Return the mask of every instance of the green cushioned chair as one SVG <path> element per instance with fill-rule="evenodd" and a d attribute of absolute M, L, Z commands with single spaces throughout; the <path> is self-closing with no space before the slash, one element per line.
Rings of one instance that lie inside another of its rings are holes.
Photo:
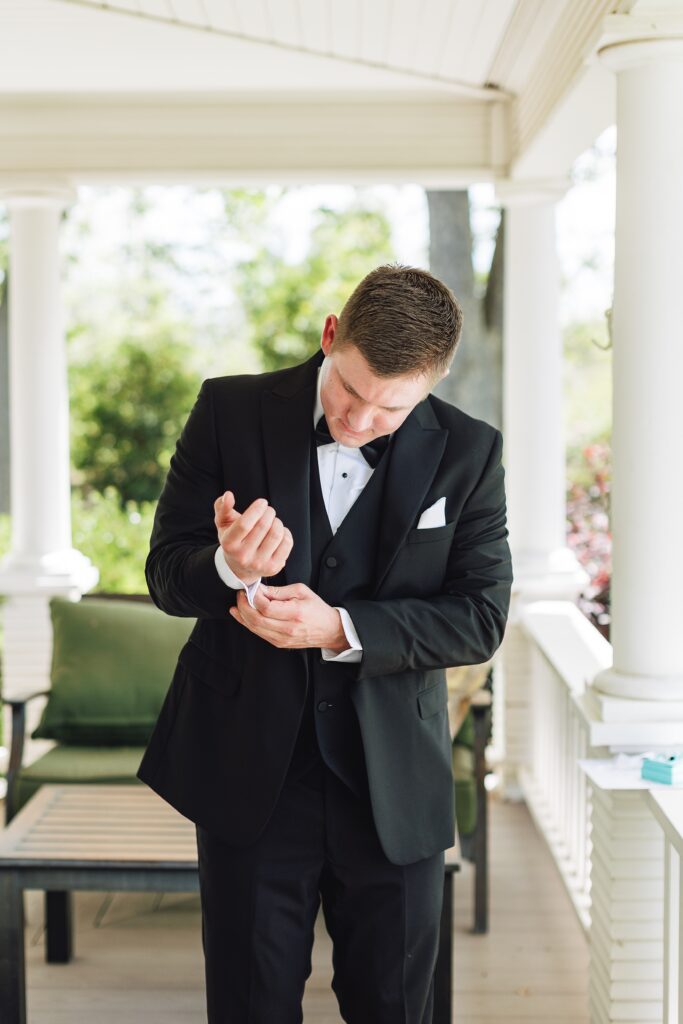
<path fill-rule="evenodd" d="M 30 765 L 22 765 L 25 736 L 25 705 L 37 693 L 20 700 L 6 700 L 12 707 L 12 735 L 5 820 L 9 821 L 43 783 L 139 783 L 135 775 L 174 671 L 177 657 L 193 626 L 195 620 L 166 616 L 143 595 L 124 597 L 93 595 L 76 602 L 56 597 L 49 602 L 54 635 L 49 696 L 33 738 L 56 740 L 56 746 Z"/>

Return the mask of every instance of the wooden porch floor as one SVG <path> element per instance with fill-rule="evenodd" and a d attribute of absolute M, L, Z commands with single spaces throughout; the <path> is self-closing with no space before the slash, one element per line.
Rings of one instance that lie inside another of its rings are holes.
<path fill-rule="evenodd" d="M 504 803 L 492 796 L 491 801 L 490 830 L 491 858 L 491 929 L 487 937 L 470 935 L 472 875 L 467 863 L 455 881 L 454 950 L 455 991 L 453 1020 L 458 1024 L 515 1024 L 544 1020 L 556 1024 L 588 1024 L 587 995 L 588 948 L 551 859 L 524 805 Z M 27 932 L 28 1024 L 170 1024 L 205 1024 L 203 976 L 198 895 L 115 894 L 110 904 L 103 893 L 76 894 L 75 960 L 66 966 L 45 964 L 42 893 L 27 893 Z M 331 988 L 331 945 L 319 916 L 313 955 L 313 972 L 304 994 L 305 1024 L 341 1024 Z"/>

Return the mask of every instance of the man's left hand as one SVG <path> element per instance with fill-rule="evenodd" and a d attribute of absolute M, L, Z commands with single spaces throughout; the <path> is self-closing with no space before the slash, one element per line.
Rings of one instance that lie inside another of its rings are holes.
<path fill-rule="evenodd" d="M 230 614 L 250 630 L 278 648 L 325 648 L 340 652 L 349 648 L 338 610 L 325 602 L 305 584 L 299 583 L 278 587 L 261 585 L 257 590 L 254 600 L 255 608 L 251 607 L 243 591 L 237 593 L 237 605 L 230 608 Z"/>

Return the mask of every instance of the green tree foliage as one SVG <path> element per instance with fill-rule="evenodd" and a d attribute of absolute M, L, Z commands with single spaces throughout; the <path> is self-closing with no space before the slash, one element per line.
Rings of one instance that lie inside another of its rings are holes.
<path fill-rule="evenodd" d="M 93 491 L 86 496 L 75 490 L 72 495 L 73 544 L 96 564 L 101 575 L 96 590 L 117 593 L 147 593 L 144 569 L 156 502 L 128 502 L 122 508 L 119 492 L 111 486 L 103 494 Z"/>
<path fill-rule="evenodd" d="M 130 501 L 141 502 L 155 500 L 160 493 L 176 440 L 196 397 L 201 377 L 193 368 L 191 348 L 175 338 L 171 329 L 159 326 L 142 339 L 128 338 L 102 355 L 92 352 L 89 361 L 71 366 L 70 377 L 72 424 L 72 460 L 75 471 L 75 483 L 86 492 L 92 490 L 102 493 L 113 487 L 118 492 L 121 509 Z"/>
<path fill-rule="evenodd" d="M 236 289 L 245 311 L 250 340 L 259 352 L 264 369 L 269 370 L 290 366 L 307 358 L 318 348 L 325 317 L 330 313 L 339 313 L 356 284 L 374 267 L 395 258 L 391 242 L 391 229 L 387 218 L 381 210 L 367 208 L 358 203 L 342 211 L 324 208 L 317 211 L 317 222 L 312 230 L 309 250 L 303 259 L 295 264 L 285 263 L 277 252 L 265 245 L 260 246 L 251 259 L 242 262 L 236 269 Z"/>

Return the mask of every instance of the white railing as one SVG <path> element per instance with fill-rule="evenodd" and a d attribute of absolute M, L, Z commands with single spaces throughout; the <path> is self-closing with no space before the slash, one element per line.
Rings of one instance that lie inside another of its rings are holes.
<path fill-rule="evenodd" d="M 683 1010 L 683 916 L 681 904 L 683 897 L 683 792 L 679 790 L 665 791 L 659 789 L 647 792 L 646 799 L 649 809 L 661 827 L 664 834 L 664 923 L 663 932 L 664 954 L 664 1013 L 663 1024 L 679 1024 Z"/>
<path fill-rule="evenodd" d="M 588 783 L 578 764 L 582 758 L 604 756 L 604 749 L 597 746 L 584 705 L 585 684 L 599 671 L 611 663 L 611 646 L 570 601 L 545 601 L 526 606 L 520 614 L 521 627 L 530 645 L 528 692 L 528 760 L 518 770 L 519 781 L 525 798 L 538 827 L 547 841 L 583 927 L 588 930 L 590 923 L 590 829 L 591 809 Z"/>
<path fill-rule="evenodd" d="M 611 646 L 570 601 L 539 601 L 521 607 L 513 624 L 507 653 L 502 649 L 504 711 L 513 710 L 504 732 L 510 731 L 513 769 L 530 810 L 551 851 L 580 920 L 590 938 L 590 1017 L 593 1024 L 609 1021 L 646 1021 L 656 1024 L 683 1024 L 683 790 L 651 789 L 641 780 L 638 766 L 625 767 L 612 756 L 621 750 L 634 753 L 680 745 L 680 722 L 660 719 L 659 711 L 644 704 L 635 715 L 633 708 L 605 709 L 605 698 L 586 684 L 612 663 Z"/>

